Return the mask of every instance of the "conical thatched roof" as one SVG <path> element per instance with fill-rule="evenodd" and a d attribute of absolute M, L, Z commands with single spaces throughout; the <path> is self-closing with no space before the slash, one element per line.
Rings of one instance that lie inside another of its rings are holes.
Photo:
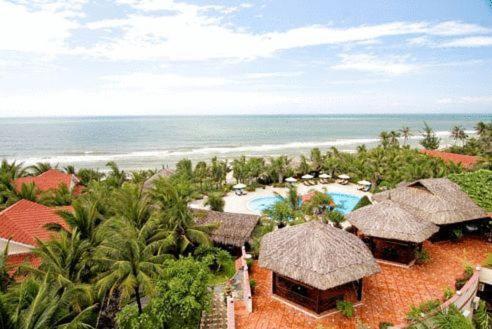
<path fill-rule="evenodd" d="M 280 229 L 265 235 L 261 242 L 259 261 L 259 265 L 280 274 L 319 289 L 324 290 L 357 280 L 380 271 L 380 269 L 371 253 L 364 243 L 354 235 L 318 221 L 313 221 Z"/>
<path fill-rule="evenodd" d="M 171 176 L 174 172 L 174 169 L 164 168 L 160 170 L 159 171 L 144 182 L 143 186 L 143 190 L 148 190 L 152 188 L 153 188 L 154 182 L 159 179 L 163 177 L 167 177 Z"/>
<path fill-rule="evenodd" d="M 435 224 L 416 216 L 405 208 L 406 207 L 390 200 L 386 200 L 379 203 L 363 207 L 350 213 L 346 216 L 347 220 L 365 235 L 379 238 L 390 239 L 409 242 L 420 243 L 431 237 L 435 233 L 440 229 Z"/>
<path fill-rule="evenodd" d="M 253 231 L 259 220 L 259 216 L 253 215 L 233 213 L 212 211 L 208 210 L 194 210 L 194 214 L 196 218 L 197 223 L 202 224 L 217 224 L 218 226 L 211 232 L 210 237 L 213 242 L 225 245 L 229 245 L 237 247 L 242 247 L 251 237 Z"/>
<path fill-rule="evenodd" d="M 433 179 L 424 179 L 402 185 L 394 189 L 373 195 L 373 200 L 380 202 L 387 199 L 394 201 L 404 206 L 415 215 L 430 221 L 438 225 L 443 225 L 457 223 L 482 218 L 486 216 L 485 211 L 475 204 L 467 194 L 463 192 L 457 184 L 445 178 L 437 178 Z"/>

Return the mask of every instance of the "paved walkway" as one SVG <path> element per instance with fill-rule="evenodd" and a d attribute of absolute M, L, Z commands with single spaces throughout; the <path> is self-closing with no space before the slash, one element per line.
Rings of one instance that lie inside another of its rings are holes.
<path fill-rule="evenodd" d="M 376 329 L 381 321 L 386 321 L 397 324 L 402 322 L 410 306 L 432 298 L 442 298 L 444 289 L 449 286 L 454 288 L 454 280 L 461 275 L 465 263 L 480 264 L 488 252 L 492 252 L 492 244 L 467 237 L 464 241 L 457 243 L 445 242 L 433 244 L 426 242 L 425 247 L 431 255 L 431 259 L 427 265 L 416 265 L 408 269 L 387 265 L 381 265 L 382 272 L 364 280 L 363 297 L 363 305 L 357 308 L 356 314 L 365 323 Z M 255 263 L 252 276 L 257 282 L 256 293 L 253 297 L 254 312 L 250 314 L 243 312 L 236 314 L 236 325 L 237 329 L 250 328 L 260 329 L 271 328 L 307 328 L 312 329 L 325 328 L 355 328 L 355 319 L 346 319 L 338 313 L 319 320 L 313 318 L 272 298 L 271 293 L 271 272 L 261 268 Z"/>

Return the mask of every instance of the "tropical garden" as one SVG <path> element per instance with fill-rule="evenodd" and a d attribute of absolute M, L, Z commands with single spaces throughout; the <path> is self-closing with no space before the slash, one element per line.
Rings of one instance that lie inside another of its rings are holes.
<path fill-rule="evenodd" d="M 215 225 L 199 225 L 188 205 L 192 200 L 206 197 L 211 209 L 222 211 L 224 206 L 223 196 L 231 190 L 233 183 L 226 179 L 231 172 L 235 183 L 244 183 L 250 191 L 268 185 L 285 186 L 284 179 L 309 173 L 316 177 L 322 172 L 333 176 L 346 173 L 356 180 L 370 180 L 373 192 L 391 188 L 402 182 L 433 177 L 448 177 L 457 183 L 484 209 L 491 210 L 492 190 L 490 164 L 490 135 L 492 125 L 479 123 L 476 137 L 457 138 L 454 150 L 480 155 L 484 159 L 479 165 L 482 170 L 468 172 L 460 166 L 430 157 L 409 146 L 408 140 L 413 133 L 405 127 L 398 131 L 381 132 L 379 146 L 370 149 L 360 145 L 355 153 L 342 152 L 335 148 L 326 150 L 314 149 L 306 156 L 295 159 L 285 156 L 265 158 L 242 156 L 230 162 L 216 158 L 194 164 L 186 159 L 179 161 L 172 176 L 160 179 L 148 190 L 143 189 L 143 183 L 154 174 L 153 170 L 125 172 L 113 162 L 108 163 L 105 171 L 84 168 L 77 170 L 72 166 L 58 169 L 76 175 L 85 187 L 81 195 L 73 195 L 65 186 L 46 192 L 40 192 L 34 184 L 25 184 L 18 189 L 12 184 L 15 179 L 44 172 L 53 167 L 44 162 L 26 168 L 22 163 L 2 161 L 0 165 L 0 211 L 23 198 L 52 207 L 71 205 L 73 209 L 58 210 L 66 225 L 52 224 L 45 228 L 58 233 L 53 240 L 39 241 L 34 253 L 40 260 L 39 266 L 22 265 L 15 273 L 7 263 L 7 249 L 0 258 L 0 328 L 197 328 L 203 312 L 209 310 L 213 285 L 227 280 L 234 272 L 232 256 L 225 250 L 212 246 L 210 235 Z M 287 195 L 264 214 L 270 219 L 257 226 L 253 234 L 252 249 L 257 252 L 261 237 L 273 229 L 312 218 L 329 221 L 339 228 L 345 218 L 339 212 L 326 210 L 334 205 L 326 193 L 314 192 L 309 200 L 301 204 L 296 189 L 290 185 Z M 431 148 L 439 145 L 439 139 L 429 126 L 425 125 L 421 142 Z"/>

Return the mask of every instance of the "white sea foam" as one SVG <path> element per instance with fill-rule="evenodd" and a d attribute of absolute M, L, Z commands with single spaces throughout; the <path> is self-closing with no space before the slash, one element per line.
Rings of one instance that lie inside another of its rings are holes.
<path fill-rule="evenodd" d="M 140 159 L 145 159 L 156 160 L 170 158 L 175 160 L 186 157 L 213 155 L 229 155 L 240 154 L 273 155 L 272 151 L 293 150 L 304 150 L 316 147 L 322 148 L 348 146 L 354 146 L 365 144 L 377 143 L 379 138 L 349 138 L 347 139 L 337 139 L 329 141 L 320 141 L 298 142 L 275 144 L 249 145 L 226 147 L 207 147 L 191 149 L 171 150 L 159 150 L 137 151 L 132 152 L 115 154 L 105 153 L 98 153 L 91 151 L 85 151 L 78 154 L 69 154 L 51 155 L 43 157 L 18 158 L 14 160 L 21 161 L 28 165 L 40 162 L 48 162 L 53 164 L 94 163 L 103 163 L 109 161 L 120 161 Z M 451 132 L 443 131 L 439 131 L 435 134 L 442 138 L 449 138 Z M 419 135 L 410 136 L 410 140 L 418 140 L 423 137 Z M 473 134 L 473 131 L 466 131 L 467 134 Z M 275 154 L 282 154 L 282 152 L 275 152 Z M 348 147 L 347 151 L 351 151 Z"/>

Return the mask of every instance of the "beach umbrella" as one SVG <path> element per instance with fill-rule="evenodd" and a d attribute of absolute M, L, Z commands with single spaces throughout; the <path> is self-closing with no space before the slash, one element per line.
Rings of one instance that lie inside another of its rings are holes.
<path fill-rule="evenodd" d="M 293 177 L 289 177 L 284 180 L 289 183 L 293 183 L 298 182 L 296 181 L 298 180 Z"/>
<path fill-rule="evenodd" d="M 321 175 L 320 173 L 319 178 L 324 179 L 331 178 L 331 175 L 329 175 L 324 173 L 322 174 Z"/>
<path fill-rule="evenodd" d="M 234 184 L 233 189 L 242 189 L 246 188 L 246 185 L 242 183 L 240 183 L 235 185 Z"/>
<path fill-rule="evenodd" d="M 313 179 L 313 176 L 309 174 L 306 174 L 302 176 L 302 179 Z"/>
<path fill-rule="evenodd" d="M 364 180 L 358 181 L 358 184 L 360 185 L 364 185 L 368 186 L 366 185 L 371 185 L 371 182 Z"/>
<path fill-rule="evenodd" d="M 350 179 L 350 176 L 349 176 L 345 174 L 340 174 L 342 175 L 338 175 L 338 178 L 346 180 Z"/>

